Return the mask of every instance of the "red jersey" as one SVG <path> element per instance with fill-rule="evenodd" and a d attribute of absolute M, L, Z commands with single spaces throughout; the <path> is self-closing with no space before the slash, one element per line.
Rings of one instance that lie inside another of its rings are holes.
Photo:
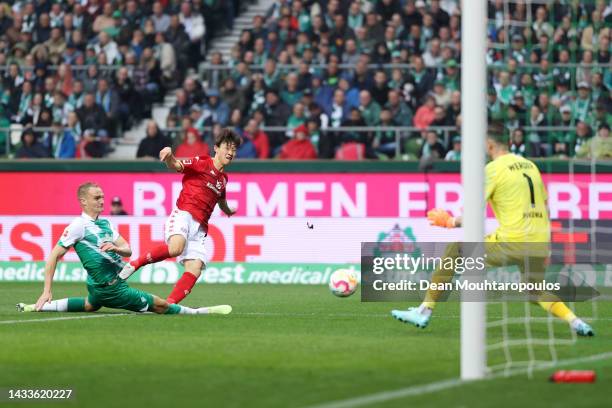
<path fill-rule="evenodd" d="M 208 221 L 217 203 L 221 199 L 225 199 L 225 191 L 228 178 L 226 174 L 220 171 L 215 168 L 211 156 L 180 160 L 184 167 L 183 171 L 182 188 L 177 203 L 177 207 L 181 210 L 189 212 L 195 220 L 201 224 L 204 231 L 206 232 L 208 228 Z"/>

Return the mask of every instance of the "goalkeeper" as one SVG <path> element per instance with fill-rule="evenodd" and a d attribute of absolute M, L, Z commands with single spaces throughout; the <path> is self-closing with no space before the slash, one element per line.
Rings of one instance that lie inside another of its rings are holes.
<path fill-rule="evenodd" d="M 36 304 L 19 303 L 16 308 L 23 312 L 43 312 L 47 311 L 64 312 L 93 312 L 103 307 L 122 309 L 138 312 L 149 311 L 160 314 L 229 314 L 232 308 L 228 305 L 194 308 L 169 303 L 157 296 L 128 286 L 118 275 L 124 264 L 122 257 L 128 257 L 132 253 L 128 243 L 118 233 L 109 221 L 99 217 L 104 208 L 104 195 L 102 189 L 95 183 L 88 182 L 79 186 L 77 195 L 83 212 L 80 217 L 75 218 L 65 230 L 51 254 L 45 265 L 45 278 L 44 289 Z M 88 296 L 52 300 L 52 284 L 57 262 L 70 248 L 74 248 L 88 275 L 87 280 Z"/>
<path fill-rule="evenodd" d="M 486 267 L 494 267 L 508 265 L 517 265 L 528 281 L 541 281 L 546 265 L 550 238 L 550 225 L 547 208 L 547 194 L 539 171 L 536 165 L 523 157 L 509 153 L 504 136 L 504 127 L 494 123 L 489 129 L 486 144 L 487 153 L 492 160 L 485 167 L 486 179 L 485 198 L 491 206 L 499 223 L 498 230 L 485 237 L 486 259 Z M 537 296 L 537 303 L 547 311 L 568 322 L 571 327 L 579 336 L 594 336 L 593 329 L 585 322 L 579 318 L 556 296 L 541 292 Z M 440 290 L 429 289 L 423 302 L 418 308 L 410 308 L 406 311 L 392 310 L 392 316 L 399 320 L 423 328 L 427 326 L 433 311 L 445 292 Z M 427 213 L 430 224 L 440 227 L 451 228 L 461 227 L 461 217 L 452 217 L 446 210 L 434 209 Z M 451 269 L 440 268 L 433 273 L 432 282 L 438 284 L 450 282 L 453 278 L 455 272 Z M 445 257 L 460 257 L 460 245 L 456 243 L 447 247 Z"/>

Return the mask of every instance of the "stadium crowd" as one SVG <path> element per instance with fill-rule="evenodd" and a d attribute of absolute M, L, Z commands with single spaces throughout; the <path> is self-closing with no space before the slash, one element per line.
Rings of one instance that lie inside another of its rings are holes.
<path fill-rule="evenodd" d="M 205 55 L 207 41 L 217 32 L 233 27 L 234 17 L 244 1 L 200 0 L 187 1 L 165 0 L 69 0 L 63 1 L 41 0 L 0 2 L 0 129 L 19 123 L 24 126 L 16 156 L 25 158 L 44 157 L 70 158 L 77 157 L 104 157 L 112 148 L 111 141 L 143 119 L 151 116 L 152 103 L 163 99 L 166 92 L 179 86 L 190 68 L 196 70 Z M 5 138 L 9 137 L 8 132 L 0 132 L 0 154 L 5 154 Z"/>
<path fill-rule="evenodd" d="M 277 0 L 266 14 L 254 17 L 251 28 L 243 31 L 227 62 L 219 53 L 210 56 L 210 64 L 199 64 L 204 50 L 191 34 L 208 32 L 207 8 L 214 1 L 172 2 L 121 1 L 107 2 L 89 0 L 84 7 L 71 0 L 60 6 L 48 3 L 46 13 L 24 1 L 20 9 L 4 7 L 0 14 L 0 65 L 9 64 L 3 83 L 11 120 L 50 124 L 62 134 L 78 125 L 74 140 L 114 136 L 132 120 L 148 117 L 150 106 L 125 101 L 150 101 L 176 86 L 176 101 L 163 125 L 150 121 L 136 156 L 156 157 L 161 147 L 173 142 L 179 156 L 209 153 L 215 136 L 224 125 L 234 127 L 245 139 L 237 157 L 296 159 L 332 158 L 345 159 L 396 157 L 457 160 L 461 158 L 460 125 L 461 11 L 457 0 Z M 604 0 L 576 1 L 557 0 L 544 4 L 507 0 L 489 1 L 489 76 L 488 111 L 490 120 L 502 120 L 507 126 L 511 151 L 531 157 L 612 157 L 612 140 L 608 134 L 612 116 L 610 49 L 612 6 Z M 69 29 L 96 5 L 99 13 L 88 30 Z M 24 131 L 26 150 L 41 151 L 39 145 L 55 137 L 28 137 Z M 67 81 L 71 65 L 89 65 L 78 80 Z M 61 64 L 55 74 L 49 76 L 37 58 Z M 372 127 L 366 131 L 340 131 L 345 127 Z M 185 67 L 198 68 L 198 75 L 185 76 Z M 417 130 L 398 132 L 387 127 L 412 127 Z M 37 114 L 34 122 L 29 112 L 48 110 L 47 115 Z M 119 65 L 118 70 L 104 71 L 105 64 Z M 53 47 L 56 41 L 67 43 L 59 52 Z M 23 42 L 31 46 L 22 52 Z"/>

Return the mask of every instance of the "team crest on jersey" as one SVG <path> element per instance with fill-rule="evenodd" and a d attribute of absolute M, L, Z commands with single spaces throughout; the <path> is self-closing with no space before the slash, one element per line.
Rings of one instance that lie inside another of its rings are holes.
<path fill-rule="evenodd" d="M 223 195 L 222 194 L 221 190 L 223 186 L 223 184 L 219 181 L 217 181 L 216 186 L 209 182 L 207 182 L 206 186 L 216 193 L 219 196 Z"/>

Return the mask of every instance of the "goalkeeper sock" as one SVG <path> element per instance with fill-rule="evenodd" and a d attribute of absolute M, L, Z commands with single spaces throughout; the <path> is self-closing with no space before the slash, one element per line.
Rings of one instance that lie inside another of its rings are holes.
<path fill-rule="evenodd" d="M 59 312 L 81 312 L 85 311 L 85 298 L 78 298 L 74 297 L 72 298 L 67 298 L 56 300 L 46 303 L 42 307 L 40 311 L 50 312 L 48 311 Z"/>
<path fill-rule="evenodd" d="M 422 311 L 426 309 L 432 310 L 435 309 L 436 303 L 435 301 L 425 301 L 420 305 L 421 311 Z"/>
<path fill-rule="evenodd" d="M 553 315 L 562 319 L 569 323 L 576 319 L 576 315 L 561 301 L 553 302 L 547 302 L 541 301 L 537 303 L 547 311 L 553 314 Z"/>
<path fill-rule="evenodd" d="M 432 275 L 431 280 L 432 284 L 434 284 L 438 287 L 443 286 L 440 284 L 451 282 L 455 273 L 453 269 L 442 264 L 441 267 L 435 270 Z M 429 288 L 426 293 L 422 305 L 423 306 L 431 310 L 435 308 L 437 301 L 444 300 L 443 296 L 448 295 L 444 290 L 440 290 Z M 447 246 L 443 257 L 455 259 L 459 256 L 459 243 L 454 243 Z"/>
<path fill-rule="evenodd" d="M 189 272 L 184 272 L 181 278 L 177 282 L 174 287 L 171 293 L 166 300 L 170 304 L 178 303 L 186 297 L 190 293 L 198 278 L 193 274 Z"/>
<path fill-rule="evenodd" d="M 425 316 L 431 316 L 434 308 L 436 304 L 435 302 L 423 302 L 419 307 L 418 309 L 419 313 Z"/>
<path fill-rule="evenodd" d="M 155 247 L 150 251 L 142 255 L 138 258 L 130 263 L 136 270 L 145 265 L 158 262 L 166 259 L 171 257 L 170 256 L 167 244 L 162 244 Z"/>

